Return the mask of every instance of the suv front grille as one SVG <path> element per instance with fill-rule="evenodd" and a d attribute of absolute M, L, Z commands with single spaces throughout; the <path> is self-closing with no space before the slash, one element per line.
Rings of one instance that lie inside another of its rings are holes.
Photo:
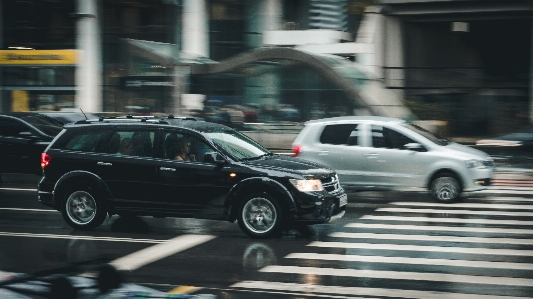
<path fill-rule="evenodd" d="M 337 195 L 340 191 L 341 189 L 339 181 L 337 175 L 326 178 L 320 180 L 324 189 L 333 195 Z"/>

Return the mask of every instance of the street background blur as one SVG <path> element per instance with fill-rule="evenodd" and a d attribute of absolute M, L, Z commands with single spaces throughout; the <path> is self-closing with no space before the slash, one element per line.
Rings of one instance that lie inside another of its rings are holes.
<path fill-rule="evenodd" d="M 123 113 L 142 115 L 174 114 L 195 116 L 242 130 L 266 133 L 289 133 L 284 137 L 255 136 L 269 148 L 290 147 L 291 135 L 297 133 L 304 121 L 328 117 L 371 114 L 396 117 L 416 121 L 422 126 L 447 138 L 471 143 L 479 139 L 515 132 L 530 123 L 532 95 L 531 87 L 532 23 L 533 4 L 527 1 L 354 0 L 88 0 L 4 0 L 0 4 L 0 113 L 20 111 L 73 111 Z M 270 139 L 283 143 L 271 145 Z"/>

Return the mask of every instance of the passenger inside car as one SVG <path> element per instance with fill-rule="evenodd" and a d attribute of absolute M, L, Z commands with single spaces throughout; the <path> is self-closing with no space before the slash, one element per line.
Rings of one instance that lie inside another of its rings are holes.
<path fill-rule="evenodd" d="M 182 137 L 178 140 L 177 145 L 177 152 L 174 159 L 176 160 L 191 161 L 196 161 L 195 155 L 190 153 L 190 143 L 187 139 Z"/>
<path fill-rule="evenodd" d="M 133 143 L 131 138 L 125 138 L 121 140 L 118 153 L 122 155 L 133 155 Z"/>

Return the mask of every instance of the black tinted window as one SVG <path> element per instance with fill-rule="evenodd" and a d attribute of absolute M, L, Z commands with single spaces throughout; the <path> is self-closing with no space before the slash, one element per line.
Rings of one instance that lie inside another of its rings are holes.
<path fill-rule="evenodd" d="M 14 120 L 10 119 L 0 119 L 0 135 L 4 136 L 17 137 L 19 136 L 19 133 L 26 131 L 30 131 L 30 128 L 26 126 L 19 121 Z"/>
<path fill-rule="evenodd" d="M 334 125 L 327 125 L 324 129 L 320 137 L 320 142 L 325 144 L 346 145 L 358 145 L 358 133 L 357 128 L 358 124 L 336 124 Z"/>
<path fill-rule="evenodd" d="M 20 118 L 24 120 L 34 126 L 41 131 L 46 134 L 50 136 L 54 136 L 58 134 L 63 128 L 62 123 L 51 118 L 45 116 L 39 115 L 31 115 L 29 116 L 24 116 Z"/>
<path fill-rule="evenodd" d="M 146 131 L 120 131 L 114 132 L 109 141 L 108 148 L 108 153 L 113 154 L 135 156 L 152 157 L 153 153 L 153 148 L 155 132 L 151 131 Z"/>
<path fill-rule="evenodd" d="M 76 134 L 65 144 L 64 149 L 71 150 L 87 152 L 95 152 L 101 145 L 106 134 L 105 132 L 83 132 L 85 133 Z"/>
<path fill-rule="evenodd" d="M 205 153 L 214 151 L 214 149 L 196 137 L 174 132 L 166 132 L 164 139 L 164 157 L 168 159 L 177 160 L 204 162 Z"/>

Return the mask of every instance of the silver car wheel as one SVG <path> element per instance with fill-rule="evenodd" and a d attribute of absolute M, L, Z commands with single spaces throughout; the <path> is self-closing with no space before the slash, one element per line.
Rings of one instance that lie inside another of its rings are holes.
<path fill-rule="evenodd" d="M 68 198 L 66 204 L 66 209 L 67 215 L 71 221 L 79 225 L 85 225 L 90 223 L 94 219 L 96 215 L 97 205 L 95 199 L 88 192 L 84 191 L 76 191 L 71 194 Z"/>
<path fill-rule="evenodd" d="M 435 179 L 431 185 L 431 190 L 434 197 L 436 200 L 444 202 L 449 202 L 453 201 L 458 197 L 460 192 L 460 188 L 459 184 L 457 180 L 451 177 L 440 177 Z"/>
<path fill-rule="evenodd" d="M 248 200 L 242 209 L 242 215 L 243 223 L 248 230 L 255 233 L 260 234 L 264 234 L 268 232 L 273 229 L 277 222 L 277 214 L 276 209 L 273 203 L 269 200 L 265 198 L 261 197 L 256 197 Z"/>

